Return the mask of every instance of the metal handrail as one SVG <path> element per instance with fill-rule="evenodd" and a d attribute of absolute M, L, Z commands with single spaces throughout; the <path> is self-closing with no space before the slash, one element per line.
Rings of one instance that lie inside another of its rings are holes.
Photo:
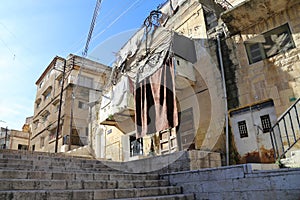
<path fill-rule="evenodd" d="M 274 158 L 276 159 L 280 158 L 279 159 L 283 158 L 288 151 L 300 140 L 300 138 L 296 138 L 294 125 L 292 121 L 291 112 L 293 108 L 297 117 L 296 118 L 298 126 L 298 129 L 300 129 L 300 124 L 299 117 L 297 109 L 297 105 L 300 101 L 300 98 L 298 98 L 283 114 L 279 117 L 277 121 L 270 129 L 270 136 L 272 144 L 272 146 L 274 150 Z M 282 150 L 282 154 L 279 153 L 278 141 L 276 141 L 275 128 L 279 128 L 278 129 Z M 290 138 L 288 134 L 287 126 L 285 117 L 289 117 L 291 130 L 293 134 L 293 138 Z M 283 144 L 283 137 L 286 137 L 288 145 L 288 146 L 285 150 L 285 148 Z M 280 122 L 281 124 L 283 120 L 284 130 L 280 129 Z M 283 131 L 285 132 L 285 136 L 281 135 Z M 292 141 L 289 140 L 291 139 Z"/>

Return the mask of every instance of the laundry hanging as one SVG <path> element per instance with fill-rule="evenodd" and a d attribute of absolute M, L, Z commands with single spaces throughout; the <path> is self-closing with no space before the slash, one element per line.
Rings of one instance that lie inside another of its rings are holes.
<path fill-rule="evenodd" d="M 174 70 L 174 66 L 172 62 L 172 59 L 167 56 L 162 66 L 155 72 L 141 81 L 136 83 L 135 98 L 135 112 L 136 122 L 137 138 L 143 137 L 147 134 L 150 134 L 170 128 L 178 126 L 178 118 L 176 100 L 175 91 Z"/>

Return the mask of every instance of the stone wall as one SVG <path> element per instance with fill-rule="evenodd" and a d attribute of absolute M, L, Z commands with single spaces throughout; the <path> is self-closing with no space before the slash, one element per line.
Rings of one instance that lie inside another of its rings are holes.
<path fill-rule="evenodd" d="M 205 169 L 187 172 L 181 172 L 162 175 L 162 178 L 170 181 L 170 183 L 179 186 L 183 186 L 183 193 L 194 193 L 197 200 L 198 199 L 224 200 L 241 199 L 299 199 L 300 195 L 300 169 L 277 169 L 269 170 L 275 167 L 274 165 L 266 164 L 261 165 L 259 164 L 244 164 L 246 165 L 241 165 L 210 169 Z"/>
<path fill-rule="evenodd" d="M 221 166 L 221 157 L 219 153 L 206 151 L 201 151 L 193 150 L 191 151 L 182 151 L 160 156 L 149 157 L 142 159 L 125 162 L 111 162 L 107 161 L 105 164 L 112 168 L 122 171 L 126 172 L 135 173 L 152 173 L 154 172 L 162 174 L 165 173 L 170 173 L 174 172 L 194 170 L 204 168 L 212 168 Z"/>
<path fill-rule="evenodd" d="M 299 78 L 299 69 L 300 59 L 299 55 L 300 49 L 299 47 L 300 43 L 299 35 L 300 25 L 299 20 L 300 12 L 299 14 L 300 3 L 291 8 L 275 14 L 270 18 L 264 20 L 257 23 L 238 34 L 230 38 L 226 41 L 228 47 L 231 52 L 230 56 L 233 64 L 237 66 L 234 71 L 235 78 L 231 81 L 235 81 L 238 89 L 238 100 L 239 106 L 243 106 L 251 104 L 261 100 L 269 99 L 270 98 L 274 100 L 277 116 L 280 116 L 293 102 L 300 95 Z M 291 29 L 292 37 L 296 47 L 295 48 L 255 63 L 249 64 L 245 47 L 244 42 L 248 41 L 261 34 L 287 23 Z"/>

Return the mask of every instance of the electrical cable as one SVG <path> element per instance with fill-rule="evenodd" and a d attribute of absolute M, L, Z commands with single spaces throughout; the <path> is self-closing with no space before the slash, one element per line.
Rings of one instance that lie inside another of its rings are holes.
<path fill-rule="evenodd" d="M 103 30 L 95 36 L 92 38 L 92 42 L 94 40 L 105 32 L 113 25 L 124 15 L 136 4 L 140 1 L 142 0 L 137 0 L 132 4 L 130 5 L 132 6 L 130 6 L 123 12 L 113 21 Z"/>

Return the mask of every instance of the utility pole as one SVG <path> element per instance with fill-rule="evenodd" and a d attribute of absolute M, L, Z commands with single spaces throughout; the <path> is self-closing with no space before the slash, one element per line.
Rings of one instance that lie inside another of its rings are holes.
<path fill-rule="evenodd" d="M 58 145 L 58 140 L 60 128 L 60 121 L 61 115 L 62 101 L 64 86 L 65 73 L 66 69 L 66 59 L 64 59 L 64 63 L 62 75 L 62 81 L 60 95 L 59 109 L 58 113 L 57 126 L 56 134 L 55 147 L 55 153 L 57 153 Z"/>
<path fill-rule="evenodd" d="M 7 149 L 7 141 L 8 131 L 8 127 L 6 125 L 5 134 L 5 147 L 4 145 L 5 148 L 3 149 Z"/>

